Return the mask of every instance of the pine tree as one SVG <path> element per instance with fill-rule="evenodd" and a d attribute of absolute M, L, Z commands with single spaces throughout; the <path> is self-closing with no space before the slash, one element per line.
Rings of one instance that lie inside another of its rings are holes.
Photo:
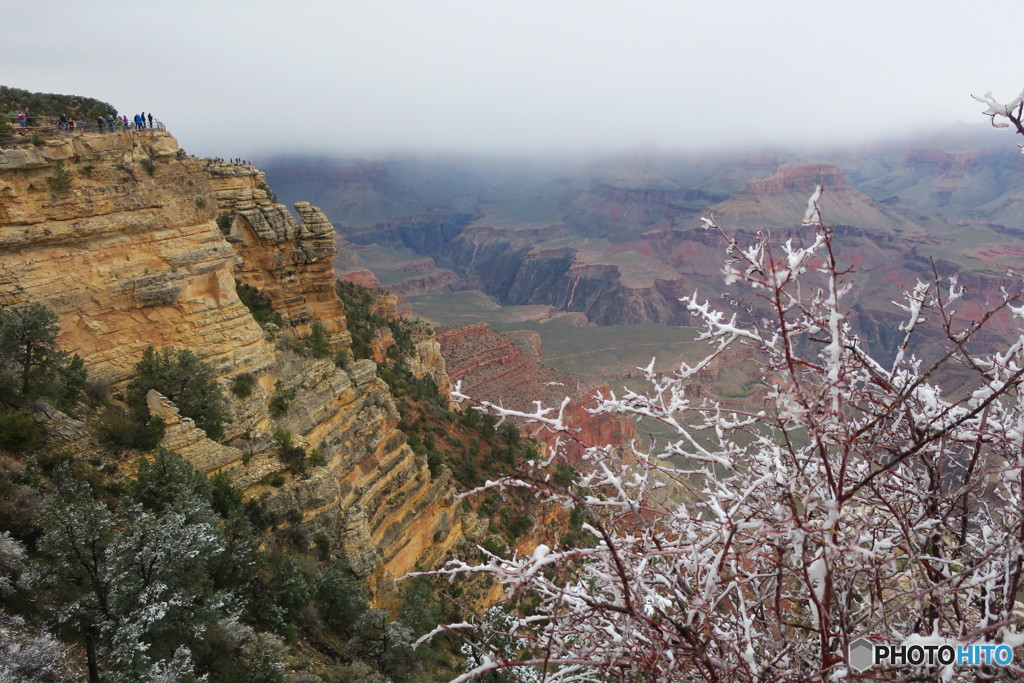
<path fill-rule="evenodd" d="M 57 346 L 57 338 L 60 330 L 57 315 L 41 304 L 33 303 L 26 306 L 0 311 L 0 364 L 5 372 L 13 372 L 16 395 L 22 399 L 30 399 L 44 396 L 57 399 L 58 406 L 65 409 L 71 407 L 77 400 L 85 386 L 85 375 L 84 362 L 76 355 L 71 357 Z"/>
<path fill-rule="evenodd" d="M 41 559 L 28 571 L 35 585 L 48 591 L 58 620 L 78 631 L 85 640 L 91 680 L 121 681 L 149 680 L 159 671 L 193 672 L 193 653 L 205 647 L 204 639 L 217 625 L 240 614 L 243 603 L 230 589 L 245 572 L 232 565 L 248 561 L 246 552 L 235 554 L 209 501 L 210 487 L 204 476 L 175 453 L 160 450 L 153 462 L 143 464 L 124 501 L 113 512 L 93 497 L 90 485 L 75 478 L 67 462 L 56 470 L 57 496 L 42 516 L 43 533 L 38 544 Z"/>
<path fill-rule="evenodd" d="M 216 381 L 216 375 L 210 366 L 198 360 L 194 353 L 185 349 L 166 348 L 159 352 L 150 347 L 144 351 L 142 358 L 135 367 L 136 376 L 128 385 L 128 401 L 138 422 L 145 422 L 148 417 L 146 398 L 149 390 L 154 389 L 173 402 L 182 415 L 192 418 L 200 428 L 204 430 L 211 439 L 220 440 L 224 435 L 223 425 L 227 418 L 224 395 Z"/>

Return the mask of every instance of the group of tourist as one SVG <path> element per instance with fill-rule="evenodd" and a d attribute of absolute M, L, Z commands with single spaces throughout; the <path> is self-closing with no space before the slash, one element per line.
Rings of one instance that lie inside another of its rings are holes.
<path fill-rule="evenodd" d="M 105 129 L 112 133 L 116 129 L 129 130 L 130 128 L 128 117 L 124 115 L 119 119 L 111 114 L 106 117 L 97 116 L 97 124 L 99 132 L 104 132 Z M 153 128 L 153 118 L 152 113 L 147 114 L 144 112 L 133 116 L 133 125 L 136 130 L 143 130 L 147 128 L 147 121 L 149 129 Z"/>
<path fill-rule="evenodd" d="M 239 158 L 233 158 L 228 160 L 218 157 L 212 157 L 212 160 L 218 163 L 227 164 L 235 164 L 251 166 L 254 164 L 250 161 Z"/>
<path fill-rule="evenodd" d="M 118 130 L 130 130 L 132 125 L 126 115 L 119 117 L 109 114 L 105 116 L 97 116 L 95 123 L 99 132 L 114 132 Z M 52 120 L 52 125 L 61 131 L 70 132 L 77 130 L 85 130 L 87 124 L 82 120 L 76 120 L 66 114 Z M 25 107 L 17 112 L 16 118 L 18 126 L 22 128 L 33 127 L 37 125 L 37 117 L 32 114 L 29 108 Z M 143 112 L 134 116 L 133 121 L 134 129 L 139 130 L 150 129 L 154 128 L 154 118 L 152 113 L 147 114 Z"/>

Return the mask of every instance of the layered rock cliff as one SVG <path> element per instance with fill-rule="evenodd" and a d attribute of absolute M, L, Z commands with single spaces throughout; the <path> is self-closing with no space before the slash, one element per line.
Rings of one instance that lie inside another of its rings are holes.
<path fill-rule="evenodd" d="M 151 393 L 148 407 L 169 423 L 163 445 L 181 453 L 207 474 L 224 470 L 248 497 L 260 497 L 277 519 L 292 519 L 300 538 L 327 537 L 332 552 L 346 554 L 360 575 L 379 580 L 438 562 L 475 522 L 454 502 L 452 485 L 445 470 L 432 477 L 426 463 L 406 445 L 392 397 L 370 361 L 349 362 L 345 366 L 296 354 L 286 342 L 289 336 L 306 336 L 314 319 L 321 319 L 338 350 L 350 344 L 344 314 L 333 289 L 334 230 L 317 208 L 297 203 L 298 222 L 284 206 L 272 202 L 260 172 L 248 166 L 199 161 L 179 152 L 173 136 L 157 131 L 131 131 L 122 133 L 82 135 L 48 141 L 42 146 L 0 150 L 0 305 L 41 302 L 59 315 L 61 346 L 83 358 L 91 376 L 123 384 L 146 347 L 186 347 L 215 369 L 223 385 L 245 372 L 256 380 L 252 394 L 244 399 L 229 394 L 231 418 L 225 443 L 213 442 L 164 398 Z M 235 278 L 267 292 L 286 323 L 280 333 L 260 328 L 236 294 Z M 278 430 L 287 430 L 301 447 L 318 450 L 326 464 L 296 474 L 277 458 L 271 435 Z M 424 349 L 427 367 L 432 349 Z"/>
<path fill-rule="evenodd" d="M 344 312 L 334 292 L 333 279 L 333 258 L 336 252 L 334 229 L 320 210 L 306 202 L 299 202 L 294 206 L 302 222 L 296 221 L 285 206 L 271 202 L 263 173 L 250 166 L 207 161 L 205 170 L 218 202 L 217 224 L 242 261 L 234 275 L 241 281 L 258 288 L 271 298 L 276 309 L 299 336 L 307 335 L 314 320 L 321 320 L 336 345 L 343 348 L 350 346 L 350 337 L 346 329 Z"/>

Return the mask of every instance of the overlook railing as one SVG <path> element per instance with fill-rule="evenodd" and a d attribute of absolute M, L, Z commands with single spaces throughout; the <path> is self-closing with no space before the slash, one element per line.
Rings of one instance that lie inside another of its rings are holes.
<path fill-rule="evenodd" d="M 34 135 L 44 138 L 51 138 L 103 133 L 157 131 L 166 132 L 166 126 L 161 122 L 154 119 L 151 126 L 147 122 L 145 126 L 138 126 L 131 121 L 126 125 L 123 121 L 117 120 L 110 123 L 98 123 L 70 122 L 64 123 L 48 117 L 42 117 L 32 116 L 32 125 L 21 126 L 16 117 L 5 117 L 10 120 L 12 127 L 10 133 L 2 137 L 0 141 L 7 142 L 18 141 L 22 137 L 30 137 Z M 45 123 L 40 125 L 42 119 Z"/>

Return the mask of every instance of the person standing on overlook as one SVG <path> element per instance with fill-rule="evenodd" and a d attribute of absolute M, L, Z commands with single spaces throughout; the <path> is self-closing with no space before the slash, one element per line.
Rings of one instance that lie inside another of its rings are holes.
<path fill-rule="evenodd" d="M 149 128 L 152 129 L 153 127 L 153 119 L 151 111 L 147 116 L 149 125 Z"/>

